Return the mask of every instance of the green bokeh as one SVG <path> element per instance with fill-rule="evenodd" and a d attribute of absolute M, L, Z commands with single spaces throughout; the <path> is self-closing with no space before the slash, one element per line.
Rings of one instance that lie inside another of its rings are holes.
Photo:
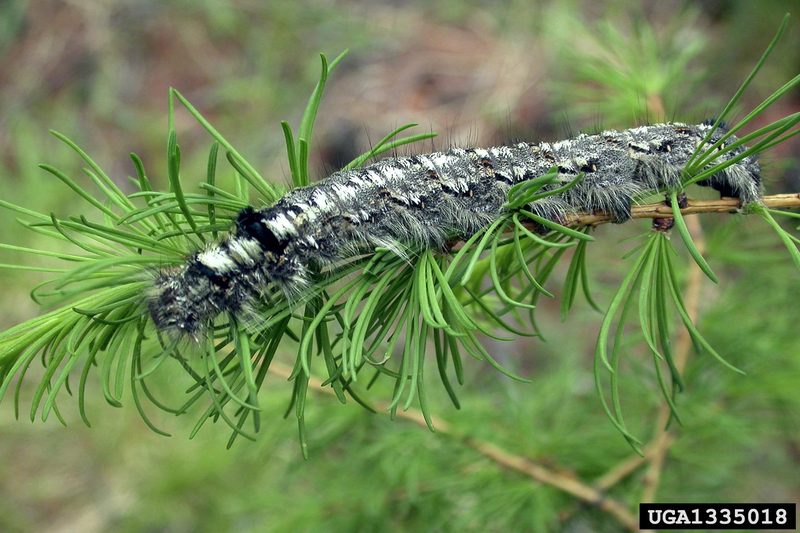
<path fill-rule="evenodd" d="M 706 2 L 701 10 L 676 2 L 609 2 L 605 12 L 592 2 L 410 2 L 171 2 L 120 0 L 81 4 L 31 0 L 6 2 L 0 8 L 0 198 L 64 215 L 79 209 L 66 189 L 35 166 L 44 161 L 79 176 L 82 163 L 47 133 L 47 128 L 61 130 L 84 146 L 121 184 L 133 171 L 126 154 L 139 152 L 158 186 L 166 188 L 166 110 L 169 85 L 185 93 L 263 174 L 285 184 L 287 174 L 279 120 L 297 122 L 318 71 L 317 52 L 353 51 L 329 85 L 344 87 L 320 109 L 317 146 L 336 146 L 344 128 L 338 116 L 352 116 L 360 150 L 399 122 L 414 121 L 448 135 L 457 115 L 480 125 L 479 142 L 560 136 L 567 130 L 645 122 L 650 104 L 635 89 L 628 94 L 600 92 L 585 77 L 592 63 L 582 51 L 609 41 L 606 24 L 627 36 L 629 65 L 651 49 L 629 43 L 649 43 L 680 69 L 657 86 L 669 118 L 695 120 L 712 116 L 733 92 L 762 50 L 790 2 Z M 70 426 L 15 421 L 12 401 L 0 404 L 0 529 L 10 531 L 343 531 L 404 530 L 469 531 L 617 530 L 618 526 L 594 508 L 490 462 L 459 440 L 315 395 L 307 408 L 310 460 L 301 459 L 294 420 L 281 418 L 292 386 L 271 376 L 261 394 L 268 420 L 256 443 L 242 441 L 226 451 L 227 427 L 209 424 L 192 441 L 186 439 L 196 419 L 154 415 L 175 436 L 162 438 L 147 430 L 128 400 L 121 410 L 106 405 L 97 387 L 90 399 L 91 430 L 81 425 L 71 397 L 60 400 Z M 716 349 L 749 375 L 733 374 L 707 356 L 692 355 L 686 375 L 688 390 L 677 400 L 685 423 L 668 458 L 658 494 L 660 501 L 791 501 L 800 492 L 800 362 L 798 274 L 772 233 L 758 220 L 705 218 L 710 259 L 722 283 L 705 287 L 700 326 Z M 533 385 L 513 382 L 475 361 L 467 361 L 467 384 L 459 391 L 463 409 L 456 411 L 432 381 L 431 409 L 460 433 L 592 480 L 632 453 L 602 413 L 592 382 L 592 353 L 600 317 L 581 302 L 565 323 L 560 323 L 558 302 L 544 303 L 539 315 L 549 342 L 488 343 L 499 360 L 533 378 Z M 635 433 L 648 437 L 661 399 L 644 350 L 633 348 L 623 380 L 627 418 Z M 621 240 L 645 227 L 602 227 L 589 254 L 599 298 L 607 303 L 624 268 Z M 536 68 L 544 74 L 524 90 L 489 76 L 494 106 L 458 97 L 438 68 L 479 70 L 502 61 L 504 77 L 529 81 L 519 70 Z M 42 276 L 0 271 L 0 326 L 9 326 L 37 314 L 27 292 Z M 742 109 L 793 76 L 800 65 L 797 21 L 792 19 L 789 32 Z M 208 139 L 185 114 L 176 125 L 182 138 L 184 176 L 204 176 Z M 770 192 L 798 191 L 796 144 L 776 150 L 764 168 Z M 361 111 L 377 91 L 397 86 L 403 98 L 367 124 Z M 13 214 L 1 212 L 0 241 L 36 247 L 39 237 L 16 226 Z M 611 491 L 614 497 L 634 507 L 643 489 L 639 470 Z M 186 384 L 178 374 L 162 376 L 158 389 L 168 395 Z M 645 19 L 655 30 L 654 37 L 630 35 Z M 318 177 L 331 170 L 324 154 L 316 154 Z M 40 261 L 4 251 L 1 262 Z M 798 96 L 786 102 L 782 115 L 798 110 Z M 685 64 L 675 55 L 697 46 Z M 451 67 L 463 55 L 475 58 Z"/>

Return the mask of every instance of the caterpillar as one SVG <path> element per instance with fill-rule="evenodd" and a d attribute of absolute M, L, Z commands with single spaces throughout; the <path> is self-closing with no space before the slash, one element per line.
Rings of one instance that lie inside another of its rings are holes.
<path fill-rule="evenodd" d="M 572 212 L 607 212 L 617 224 L 630 219 L 632 202 L 661 188 L 679 186 L 683 169 L 702 140 L 711 132 L 710 143 L 720 140 L 726 131 L 708 124 L 665 123 L 591 135 L 583 134 L 568 140 L 471 149 L 454 148 L 443 152 L 388 158 L 357 169 L 337 172 L 310 186 L 291 190 L 274 205 L 259 210 L 249 206 L 240 212 L 230 235 L 217 243 L 190 256 L 182 266 L 158 272 L 146 305 L 157 329 L 195 335 L 223 312 L 237 313 L 250 306 L 269 285 L 278 285 L 289 299 L 299 297 L 320 269 L 382 246 L 403 255 L 406 249 L 440 249 L 454 239 L 466 239 L 501 216 L 509 187 L 543 175 L 555 167 L 559 175 L 549 190 L 571 182 L 582 172 L 583 178 L 564 191 L 531 203 L 526 209 L 556 223 Z M 762 198 L 759 163 L 750 155 L 730 165 L 702 183 L 726 196 L 739 198 L 744 206 Z M 719 154 L 716 163 L 734 158 L 747 148 L 740 146 Z M 732 135 L 723 142 L 719 149 L 737 141 Z"/>

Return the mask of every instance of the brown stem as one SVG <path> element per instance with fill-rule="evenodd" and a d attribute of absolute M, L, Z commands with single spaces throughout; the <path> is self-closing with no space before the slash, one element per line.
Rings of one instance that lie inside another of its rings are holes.
<path fill-rule="evenodd" d="M 655 440 L 643 449 L 643 455 L 633 454 L 621 461 L 611 468 L 603 475 L 596 479 L 592 485 L 596 490 L 605 493 L 622 481 L 635 472 L 641 467 L 649 463 L 665 444 L 660 440 Z M 562 511 L 559 516 L 562 523 L 571 518 L 581 507 L 574 505 Z M 671 433 L 667 433 L 665 438 L 670 442 L 676 437 Z"/>
<path fill-rule="evenodd" d="M 680 210 L 683 215 L 707 213 L 735 213 L 740 207 L 740 201 L 735 198 L 722 198 L 714 200 L 687 200 L 687 206 Z M 643 218 L 672 218 L 672 209 L 662 202 L 650 204 L 634 205 L 631 211 L 632 218 L 636 219 Z M 607 213 L 578 213 L 568 216 L 563 225 L 572 226 L 594 226 L 611 222 L 612 218 Z M 762 200 L 763 205 L 769 208 L 800 208 L 800 193 L 790 193 L 766 196 Z"/>
<path fill-rule="evenodd" d="M 636 516 L 629 511 L 624 504 L 606 496 L 603 492 L 575 478 L 536 463 L 527 458 L 509 452 L 491 443 L 460 434 L 444 420 L 433 417 L 432 422 L 437 434 L 457 440 L 504 468 L 523 474 L 536 481 L 563 491 L 582 501 L 595 506 L 617 519 L 620 524 L 630 531 L 638 531 L 638 522 Z M 396 411 L 397 417 L 427 428 L 426 420 L 420 411 L 413 409 Z M 273 361 L 270 367 L 270 373 L 288 379 L 291 374 L 291 369 Z M 323 386 L 321 380 L 312 376 L 309 381 L 309 387 L 316 391 L 327 394 L 333 394 L 331 387 Z M 380 402 L 375 405 L 377 411 L 388 411 L 389 403 Z"/>
<path fill-rule="evenodd" d="M 642 455 L 636 454 L 632 454 L 627 458 L 618 463 L 603 475 L 595 480 L 593 484 L 597 489 L 606 491 L 613 487 L 630 475 L 643 465 L 647 463 L 653 455 L 653 445 L 649 444 L 643 451 Z"/>

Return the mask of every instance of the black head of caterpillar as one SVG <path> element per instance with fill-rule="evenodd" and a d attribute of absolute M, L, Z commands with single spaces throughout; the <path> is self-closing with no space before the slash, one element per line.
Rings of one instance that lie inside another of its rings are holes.
<path fill-rule="evenodd" d="M 713 126 L 672 123 L 587 135 L 553 143 L 526 143 L 482 149 L 452 149 L 446 152 L 384 159 L 363 168 L 338 172 L 311 186 L 290 191 L 273 206 L 258 210 L 248 207 L 238 215 L 234 232 L 222 241 L 191 256 L 183 266 L 159 273 L 147 305 L 158 330 L 197 334 L 223 312 L 240 313 L 270 288 L 276 287 L 290 299 L 299 299 L 316 271 L 381 246 L 402 253 L 407 246 L 438 248 L 454 237 L 467 238 L 500 216 L 511 185 L 543 175 L 555 166 L 560 172 L 559 182 L 548 186 L 555 189 L 584 172 L 584 178 L 566 191 L 534 202 L 527 209 L 556 222 L 567 213 L 605 211 L 617 222 L 628 220 L 634 199 L 663 187 L 679 185 L 684 165 Z M 739 197 L 745 204 L 761 199 L 760 168 L 754 157 L 742 158 L 705 182 L 725 195 Z M 744 146 L 720 154 L 715 162 L 727 161 L 743 153 Z M 705 146 L 712 146 L 726 131 L 718 127 Z M 720 149 L 737 141 L 732 135 Z"/>
<path fill-rule="evenodd" d="M 265 213 L 249 207 L 242 210 L 237 217 L 234 233 L 212 247 L 191 256 L 184 266 L 163 271 L 156 278 L 154 292 L 148 300 L 148 308 L 153 321 L 160 330 L 182 332 L 192 334 L 207 327 L 216 316 L 223 312 L 239 313 L 272 281 L 283 281 L 289 284 L 299 276 L 304 269 L 297 261 L 286 257 L 287 239 L 280 237 L 264 224 Z"/>

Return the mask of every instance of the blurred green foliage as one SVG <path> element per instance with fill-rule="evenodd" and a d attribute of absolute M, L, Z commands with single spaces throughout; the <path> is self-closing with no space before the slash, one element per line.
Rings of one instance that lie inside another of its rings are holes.
<path fill-rule="evenodd" d="M 45 133 L 51 127 L 71 135 L 120 180 L 133 172 L 126 154 L 135 150 L 152 169 L 164 161 L 167 87 L 179 87 L 265 176 L 287 180 L 279 119 L 297 121 L 317 72 L 316 54 L 350 48 L 353 55 L 338 74 L 368 87 L 374 80 L 371 60 L 393 53 L 420 62 L 419 37 L 466 26 L 492 42 L 527 47 L 543 60 L 549 83 L 532 88 L 520 98 L 546 103 L 530 120 L 453 106 L 453 113 L 486 116 L 496 138 L 509 131 L 532 138 L 558 130 L 566 118 L 574 127 L 623 126 L 646 117 L 650 102 L 631 93 L 643 107 L 624 106 L 618 94 L 599 96 L 580 74 L 593 64 L 574 52 L 605 36 L 594 22 L 602 10 L 592 2 L 414 3 L 305 2 L 143 2 L 111 0 L 83 5 L 35 0 L 5 2 L 0 9 L 0 197 L 62 215 L 76 210 L 66 190 L 35 166 L 43 161 L 78 175 L 81 162 Z M 273 414 L 256 443 L 242 442 L 226 451 L 227 432 L 209 426 L 191 441 L 185 439 L 195 419 L 160 419 L 177 437 L 166 439 L 150 433 L 130 406 L 115 411 L 98 397 L 89 397 L 92 430 L 81 426 L 73 412 L 66 430 L 54 420 L 33 426 L 14 421 L 10 402 L 1 405 L 0 530 L 55 530 L 284 531 L 307 530 L 617 530 L 619 526 L 594 507 L 581 505 L 564 493 L 499 467 L 456 439 L 325 397 L 315 398 L 307 408 L 310 460 L 302 461 L 293 420 L 280 419 L 291 386 L 271 376 L 262 392 L 262 405 Z M 705 288 L 700 327 L 718 351 L 749 375 L 734 375 L 709 357 L 691 356 L 685 377 L 688 390 L 677 399 L 684 424 L 669 454 L 658 492 L 659 501 L 796 501 L 800 466 L 800 341 L 797 336 L 798 273 L 764 224 L 739 217 L 705 217 L 709 257 L 723 283 Z M 543 302 L 539 315 L 548 343 L 487 344 L 505 365 L 533 378 L 533 385 L 513 382 L 473 361 L 466 361 L 467 383 L 459 393 L 463 409 L 455 411 L 442 391 L 430 397 L 431 408 L 457 431 L 592 481 L 629 456 L 630 450 L 603 415 L 592 384 L 591 361 L 599 316 L 586 305 L 578 305 L 565 323 L 560 323 L 558 302 Z M 645 20 L 655 29 L 653 51 L 683 66 L 657 89 L 666 93 L 666 119 L 703 119 L 725 102 L 757 57 L 787 6 L 787 2 L 703 2 L 698 9 L 679 2 L 610 2 L 600 24 L 624 35 Z M 628 421 L 637 435 L 657 434 L 651 422 L 661 402 L 643 349 L 627 359 L 622 385 Z M 624 268 L 619 240 L 643 228 L 602 227 L 589 252 L 599 299 L 607 303 Z M 27 294 L 39 276 L 2 271 L 2 327 L 37 314 Z M 795 19 L 789 33 L 756 83 L 761 97 L 796 73 L 800 60 Z M 204 176 L 206 138 L 186 116 L 177 124 L 182 140 L 184 175 Z M 788 191 L 798 164 L 778 150 L 764 170 L 772 192 Z M 0 213 L 0 240 L 35 247 L 35 235 L 20 232 L 10 213 Z M 635 508 L 643 486 L 639 470 L 613 488 L 611 495 Z M 427 123 L 425 106 L 402 108 L 402 120 Z M 316 135 L 335 139 L 337 123 L 326 123 L 324 102 Z M 186 384 L 177 376 L 163 376 L 158 388 L 166 395 Z M 166 167 L 151 171 L 158 186 L 166 187 Z M 314 175 L 325 175 L 327 161 L 321 156 Z M 4 250 L 4 263 L 21 259 Z M 696 51 L 685 62 L 674 55 Z"/>

